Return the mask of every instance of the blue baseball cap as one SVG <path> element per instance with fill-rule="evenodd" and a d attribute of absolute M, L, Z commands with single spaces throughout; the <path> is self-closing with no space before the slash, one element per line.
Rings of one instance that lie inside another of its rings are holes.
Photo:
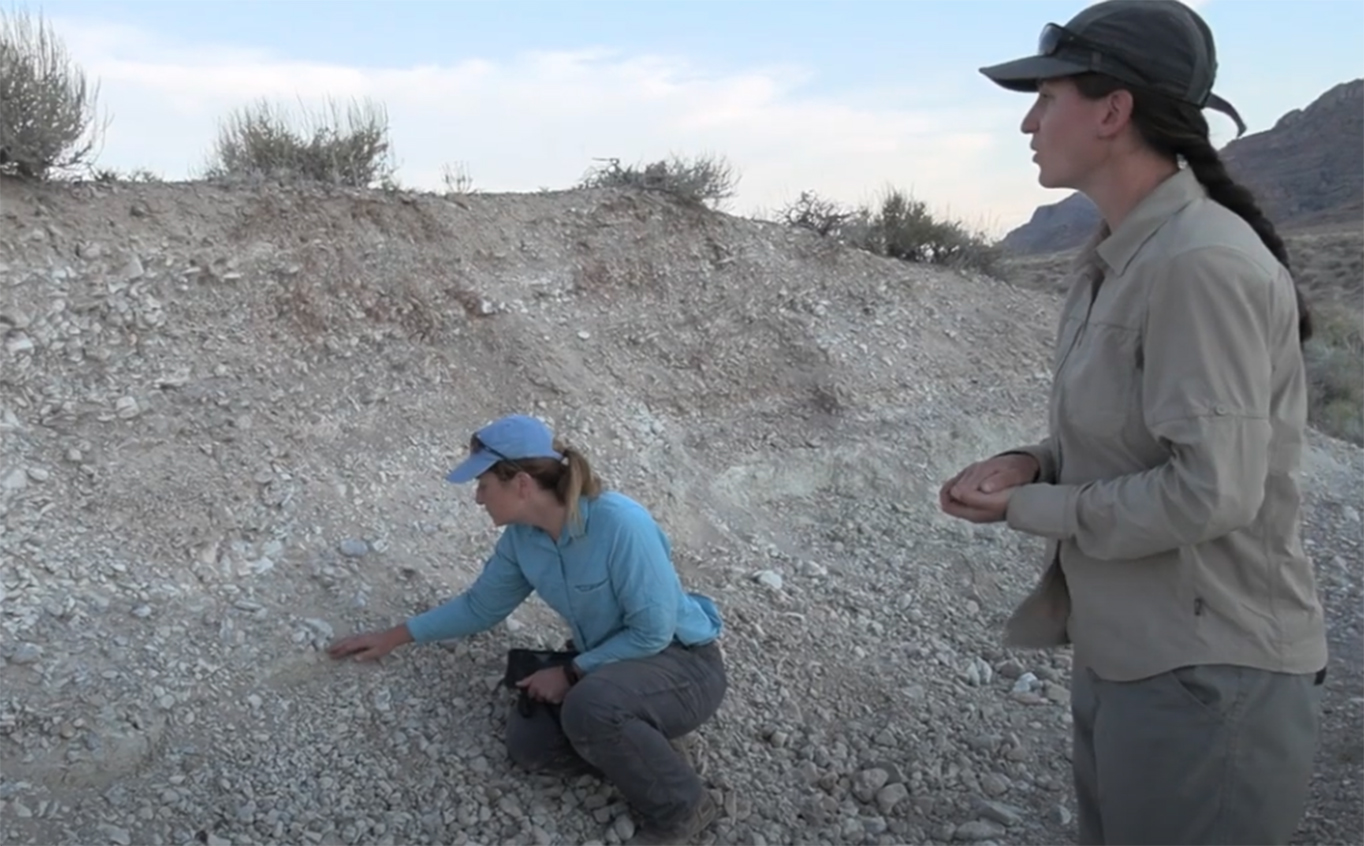
<path fill-rule="evenodd" d="M 521 459 L 548 458 L 562 460 L 564 456 L 553 448 L 554 437 L 548 427 L 538 419 L 523 415 L 509 415 L 489 423 L 474 434 L 474 447 L 467 458 L 447 474 L 447 481 L 460 484 L 474 480 L 500 461 L 515 461 Z"/>

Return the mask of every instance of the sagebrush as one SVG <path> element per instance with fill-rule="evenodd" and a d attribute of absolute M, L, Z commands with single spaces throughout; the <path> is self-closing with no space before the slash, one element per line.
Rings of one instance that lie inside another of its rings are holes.
<path fill-rule="evenodd" d="M 264 100 L 231 113 L 222 123 L 214 152 L 205 175 L 211 178 L 248 177 L 323 183 L 358 188 L 390 185 L 396 167 L 392 159 L 388 116 L 383 106 L 370 101 L 350 102 L 344 110 L 333 100 L 328 100 L 324 108 L 314 112 L 300 106 L 296 115 L 277 105 Z"/>
<path fill-rule="evenodd" d="M 688 159 L 675 155 L 667 160 L 660 160 L 643 166 L 635 165 L 622 166 L 619 159 L 606 159 L 604 165 L 591 169 L 578 184 L 582 188 L 621 187 L 660 191 L 677 197 L 685 201 L 718 208 L 735 194 L 738 178 L 732 165 L 723 156 L 701 155 Z"/>
<path fill-rule="evenodd" d="M 89 164 L 108 124 L 97 116 L 98 83 L 90 83 L 82 69 L 70 60 L 64 45 L 40 15 L 36 21 L 25 12 L 0 12 L 0 173 L 41 180 L 58 171 Z"/>
<path fill-rule="evenodd" d="M 1314 309 L 1315 336 L 1305 344 L 1304 354 L 1309 382 L 1309 416 L 1311 424 L 1332 435 L 1364 447 L 1364 331 L 1359 310 L 1345 306 L 1331 305 Z"/>
<path fill-rule="evenodd" d="M 878 205 L 848 208 L 807 191 L 777 212 L 777 220 L 785 225 L 809 230 L 826 237 L 831 237 L 849 246 L 883 256 L 908 261 L 974 269 L 994 273 L 1000 257 L 998 246 L 984 234 L 970 230 L 960 222 L 934 215 L 923 202 L 898 189 L 890 188 L 885 191 Z"/>

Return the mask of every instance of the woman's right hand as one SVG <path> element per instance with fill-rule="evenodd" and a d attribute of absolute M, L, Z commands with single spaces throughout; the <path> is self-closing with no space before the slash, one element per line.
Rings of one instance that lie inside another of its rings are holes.
<path fill-rule="evenodd" d="M 399 646 L 413 641 L 406 625 L 399 625 L 390 629 L 378 631 L 366 632 L 348 636 L 328 646 L 328 655 L 335 660 L 353 655 L 356 661 L 371 661 L 380 659 Z"/>

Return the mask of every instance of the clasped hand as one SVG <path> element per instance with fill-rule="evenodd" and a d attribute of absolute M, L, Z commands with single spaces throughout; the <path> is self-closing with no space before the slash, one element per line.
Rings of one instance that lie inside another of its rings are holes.
<path fill-rule="evenodd" d="M 1030 483 L 1039 470 L 1036 458 L 1025 454 L 1010 454 L 990 458 L 970 465 L 943 484 L 940 490 L 940 507 L 946 514 L 975 523 L 987 523 L 1003 521 L 1006 517 L 1009 503 L 1015 489 L 1019 486 Z"/>
<path fill-rule="evenodd" d="M 543 669 L 533 673 L 516 683 L 518 688 L 525 690 L 533 698 L 540 701 L 555 704 L 561 704 L 571 686 L 565 667 L 557 666 Z"/>

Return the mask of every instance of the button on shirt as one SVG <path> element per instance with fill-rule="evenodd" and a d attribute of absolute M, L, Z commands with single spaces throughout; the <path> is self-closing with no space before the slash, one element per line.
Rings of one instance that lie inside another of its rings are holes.
<path fill-rule="evenodd" d="M 416 643 L 463 637 L 488 629 L 505 618 L 534 591 L 570 625 L 579 654 L 575 663 L 586 674 L 607 663 L 656 654 L 675 641 L 690 647 L 714 641 L 722 632 L 722 620 L 711 598 L 684 590 L 673 564 L 668 538 L 645 507 L 619 492 L 607 491 L 592 499 L 579 499 L 580 526 L 565 526 L 557 542 L 540 528 L 517 524 L 506 527 L 479 576 L 467 590 L 449 602 L 407 620 L 407 627 Z"/>

